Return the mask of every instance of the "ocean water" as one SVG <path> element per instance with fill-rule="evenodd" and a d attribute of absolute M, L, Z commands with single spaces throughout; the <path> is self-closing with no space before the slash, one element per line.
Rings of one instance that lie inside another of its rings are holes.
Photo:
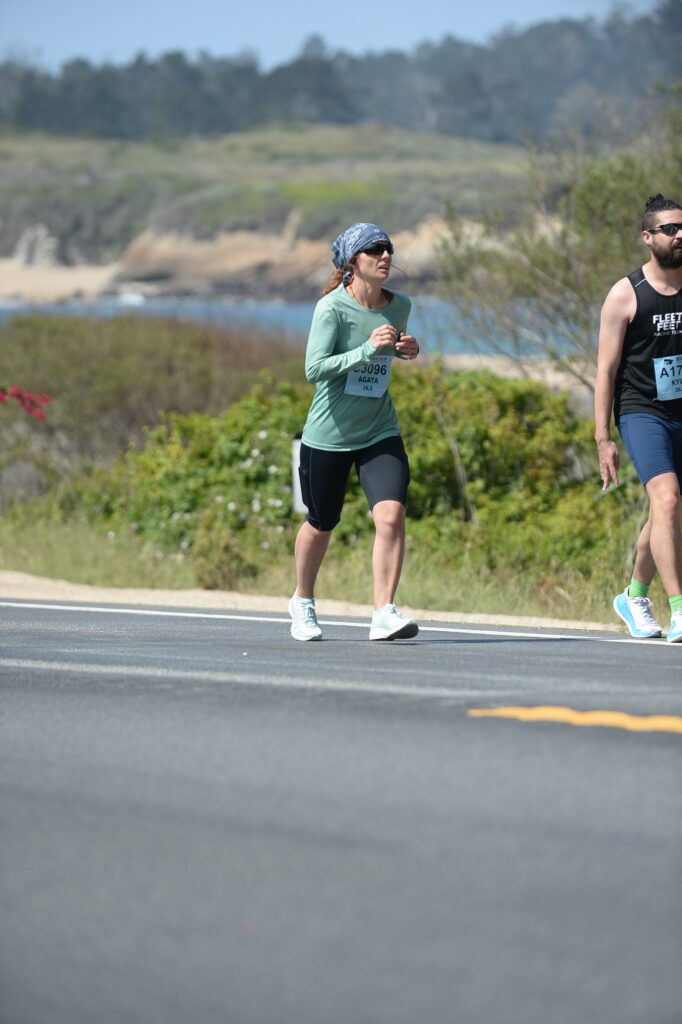
<path fill-rule="evenodd" d="M 120 316 L 167 317 L 180 321 L 200 322 L 216 326 L 234 326 L 241 325 L 285 332 L 290 337 L 304 342 L 307 337 L 315 302 L 287 302 L 283 300 L 230 299 L 210 299 L 186 296 L 146 298 L 136 292 L 116 296 L 103 297 L 92 301 L 73 299 L 65 302 L 45 304 L 30 304 L 13 300 L 0 300 L 0 323 L 6 323 L 14 316 L 27 313 L 43 315 L 65 315 L 104 319 Z M 429 296 L 413 298 L 413 308 L 409 323 L 410 330 L 419 340 L 422 349 L 452 354 L 465 354 L 473 350 L 464 339 L 465 332 L 458 328 L 457 312 L 442 300 Z"/>

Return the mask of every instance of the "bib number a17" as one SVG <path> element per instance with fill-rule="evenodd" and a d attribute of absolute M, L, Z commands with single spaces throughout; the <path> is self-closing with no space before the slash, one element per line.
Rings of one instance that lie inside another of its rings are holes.
<path fill-rule="evenodd" d="M 662 401 L 668 401 L 682 398 L 682 355 L 673 355 L 653 359 L 657 393 L 657 398 Z"/>
<path fill-rule="evenodd" d="M 380 398 L 385 392 L 388 386 L 391 372 L 392 356 L 375 356 L 360 366 L 348 372 L 344 392 L 349 395 L 376 398 Z"/>

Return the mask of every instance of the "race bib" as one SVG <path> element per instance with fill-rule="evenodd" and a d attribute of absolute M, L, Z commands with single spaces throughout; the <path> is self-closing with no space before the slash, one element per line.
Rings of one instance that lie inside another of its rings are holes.
<path fill-rule="evenodd" d="M 677 399 L 682 399 L 682 355 L 673 355 L 653 359 L 657 393 L 657 398 L 662 401 L 667 401 Z"/>
<path fill-rule="evenodd" d="M 380 398 L 385 392 L 388 386 L 391 374 L 392 356 L 377 356 L 348 372 L 344 392 L 349 395 L 376 398 Z"/>

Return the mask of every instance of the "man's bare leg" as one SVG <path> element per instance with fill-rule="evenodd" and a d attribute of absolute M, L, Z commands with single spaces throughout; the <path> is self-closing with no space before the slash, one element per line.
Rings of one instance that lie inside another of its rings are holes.
<path fill-rule="evenodd" d="M 646 489 L 650 499 L 649 532 L 649 546 L 652 557 L 664 588 L 669 598 L 682 594 L 682 536 L 680 532 L 680 524 L 682 509 L 679 483 L 676 473 L 662 473 L 649 480 Z"/>
<path fill-rule="evenodd" d="M 656 573 L 656 565 L 652 556 L 650 542 L 651 520 L 649 518 L 640 532 L 637 542 L 635 560 L 632 573 L 633 578 L 637 581 L 648 586 L 650 585 Z"/>

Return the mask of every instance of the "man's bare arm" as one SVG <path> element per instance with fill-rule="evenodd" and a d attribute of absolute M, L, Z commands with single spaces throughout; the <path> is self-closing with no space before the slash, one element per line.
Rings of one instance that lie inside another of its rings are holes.
<path fill-rule="evenodd" d="M 636 311 L 636 300 L 633 288 L 627 278 L 623 278 L 614 285 L 607 297 L 601 311 L 594 403 L 595 413 L 595 440 L 597 445 L 602 489 L 606 491 L 612 482 L 618 487 L 619 454 L 617 446 L 610 436 L 610 424 L 614 398 L 615 380 L 621 361 L 626 330 Z"/>

